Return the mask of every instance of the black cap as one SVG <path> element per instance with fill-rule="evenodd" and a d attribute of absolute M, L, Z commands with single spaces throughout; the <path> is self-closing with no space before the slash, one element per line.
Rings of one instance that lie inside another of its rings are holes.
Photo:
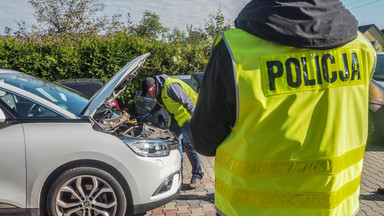
<path fill-rule="evenodd" d="M 147 95 L 149 88 L 151 88 L 155 83 L 155 79 L 152 77 L 148 77 L 144 79 L 142 83 L 142 92 L 141 96 L 145 97 Z"/>

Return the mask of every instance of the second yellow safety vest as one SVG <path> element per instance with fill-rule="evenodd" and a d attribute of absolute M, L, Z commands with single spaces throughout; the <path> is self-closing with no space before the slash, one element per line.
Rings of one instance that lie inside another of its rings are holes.
<path fill-rule="evenodd" d="M 161 107 L 174 117 L 180 127 L 187 121 L 191 118 L 191 116 L 188 112 L 183 106 L 183 105 L 175 101 L 169 97 L 167 93 L 167 89 L 168 85 L 169 85 L 176 82 L 180 84 L 189 97 L 190 97 L 194 104 L 196 104 L 198 96 L 197 94 L 191 87 L 175 78 L 169 77 L 165 82 L 164 86 L 161 93 L 162 94 L 162 98 L 164 105 L 160 103 L 158 103 Z M 170 126 L 171 119 L 169 120 L 169 124 Z"/>

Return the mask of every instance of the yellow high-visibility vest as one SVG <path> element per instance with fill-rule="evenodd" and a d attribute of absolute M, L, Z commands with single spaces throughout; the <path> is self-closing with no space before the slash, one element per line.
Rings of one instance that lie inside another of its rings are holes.
<path fill-rule="evenodd" d="M 358 211 L 359 201 L 359 186 L 363 163 L 363 158 L 368 131 L 368 99 L 369 85 L 376 57 L 372 46 L 360 33 L 356 39 L 345 45 L 335 49 L 323 50 L 301 49 L 285 46 L 258 38 L 240 29 L 223 32 L 215 41 L 224 40 L 234 63 L 237 106 L 237 115 L 236 122 L 231 132 L 217 149 L 215 161 L 215 204 L 218 211 L 228 216 L 243 215 L 280 215 L 289 216 L 352 215 Z"/>
<path fill-rule="evenodd" d="M 167 92 L 167 88 L 169 84 L 174 83 L 176 82 L 180 84 L 189 97 L 190 97 L 194 104 L 196 104 L 198 96 L 196 92 L 188 85 L 181 81 L 177 79 L 169 77 L 165 82 L 164 86 L 161 93 L 162 95 L 162 99 L 164 104 L 158 103 L 161 107 L 174 117 L 180 127 L 187 121 L 191 118 L 191 116 L 188 112 L 183 106 L 183 105 L 175 101 L 168 96 Z M 168 124 L 170 125 L 171 119 Z"/>

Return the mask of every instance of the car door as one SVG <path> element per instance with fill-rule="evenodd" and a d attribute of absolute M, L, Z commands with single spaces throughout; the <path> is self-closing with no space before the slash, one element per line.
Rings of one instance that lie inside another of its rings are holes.
<path fill-rule="evenodd" d="M 22 125 L 12 113 L 16 108 L 15 99 L 14 95 L 0 89 L 0 157 L 0 215 L 7 213 L 20 213 L 25 211 L 26 207 L 26 173 L 25 150 L 25 143 Z"/>
<path fill-rule="evenodd" d="M 51 124 L 52 120 L 65 119 L 64 117 L 38 102 L 4 89 L 0 89 L 0 108 L 2 112 L 0 114 L 0 144 L 1 148 L 0 155 L 0 215 L 14 213 L 20 213 L 26 210 L 27 197 L 30 192 L 31 185 L 38 174 L 33 167 L 37 160 L 35 155 L 29 152 L 36 152 L 37 144 L 46 144 L 44 134 L 40 132 L 48 127 L 52 128 Z M 45 92 L 46 96 L 52 97 L 52 96 Z"/>

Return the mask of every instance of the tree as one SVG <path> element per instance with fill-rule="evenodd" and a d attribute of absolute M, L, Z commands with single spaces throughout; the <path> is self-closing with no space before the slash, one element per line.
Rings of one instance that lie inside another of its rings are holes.
<path fill-rule="evenodd" d="M 34 17 L 35 16 L 43 31 L 50 31 L 56 34 L 79 33 L 77 34 L 100 32 L 106 23 L 108 18 L 104 17 L 100 17 L 96 15 L 98 12 L 102 12 L 104 9 L 104 5 L 97 3 L 99 0 L 29 0 L 28 2 L 31 4 L 35 11 Z"/>
<path fill-rule="evenodd" d="M 172 42 L 170 43 L 176 42 L 180 42 L 178 43 L 185 41 L 186 38 L 185 33 L 177 28 L 173 28 L 170 34 L 167 35 L 167 38 L 168 42 Z"/>
<path fill-rule="evenodd" d="M 110 33 L 121 32 L 130 33 L 134 32 L 134 29 L 132 24 L 131 17 L 130 13 L 127 13 L 127 22 L 122 21 L 123 16 L 121 15 L 123 14 L 117 13 L 119 14 L 114 14 L 110 22 L 106 27 L 107 32 Z"/>
<path fill-rule="evenodd" d="M 209 16 L 209 20 L 205 22 L 204 28 L 208 37 L 212 40 L 219 34 L 224 31 L 226 31 L 234 28 L 233 23 L 232 25 L 229 21 L 225 21 L 225 18 L 221 10 L 221 8 L 219 8 L 217 13 L 215 14 L 217 15 L 210 14 Z"/>
<path fill-rule="evenodd" d="M 5 36 L 6 35 L 10 35 L 12 31 L 13 30 L 9 27 L 7 25 L 4 29 Z"/>
<path fill-rule="evenodd" d="M 207 39 L 206 33 L 200 28 L 194 28 L 192 24 L 191 25 L 187 25 L 187 30 L 188 36 L 185 41 L 187 44 L 191 44 L 196 45 L 205 46 L 210 43 Z"/>
<path fill-rule="evenodd" d="M 149 11 L 145 11 L 143 17 L 139 23 L 139 24 L 135 29 L 136 32 L 139 37 L 149 37 L 154 39 L 158 39 L 162 34 L 168 31 L 168 28 L 163 27 L 160 21 L 160 17 L 156 14 Z"/>
<path fill-rule="evenodd" d="M 177 29 L 173 31 L 167 35 L 168 42 L 178 42 L 184 45 L 196 45 L 211 48 L 214 39 L 220 32 L 228 30 L 234 28 L 230 21 L 225 21 L 225 18 L 220 8 L 219 8 L 217 13 L 215 15 L 211 14 L 208 16 L 208 20 L 205 20 L 204 28 L 198 27 L 200 28 L 194 28 L 192 24 L 190 25 L 186 25 L 187 31 L 185 33 Z"/>

